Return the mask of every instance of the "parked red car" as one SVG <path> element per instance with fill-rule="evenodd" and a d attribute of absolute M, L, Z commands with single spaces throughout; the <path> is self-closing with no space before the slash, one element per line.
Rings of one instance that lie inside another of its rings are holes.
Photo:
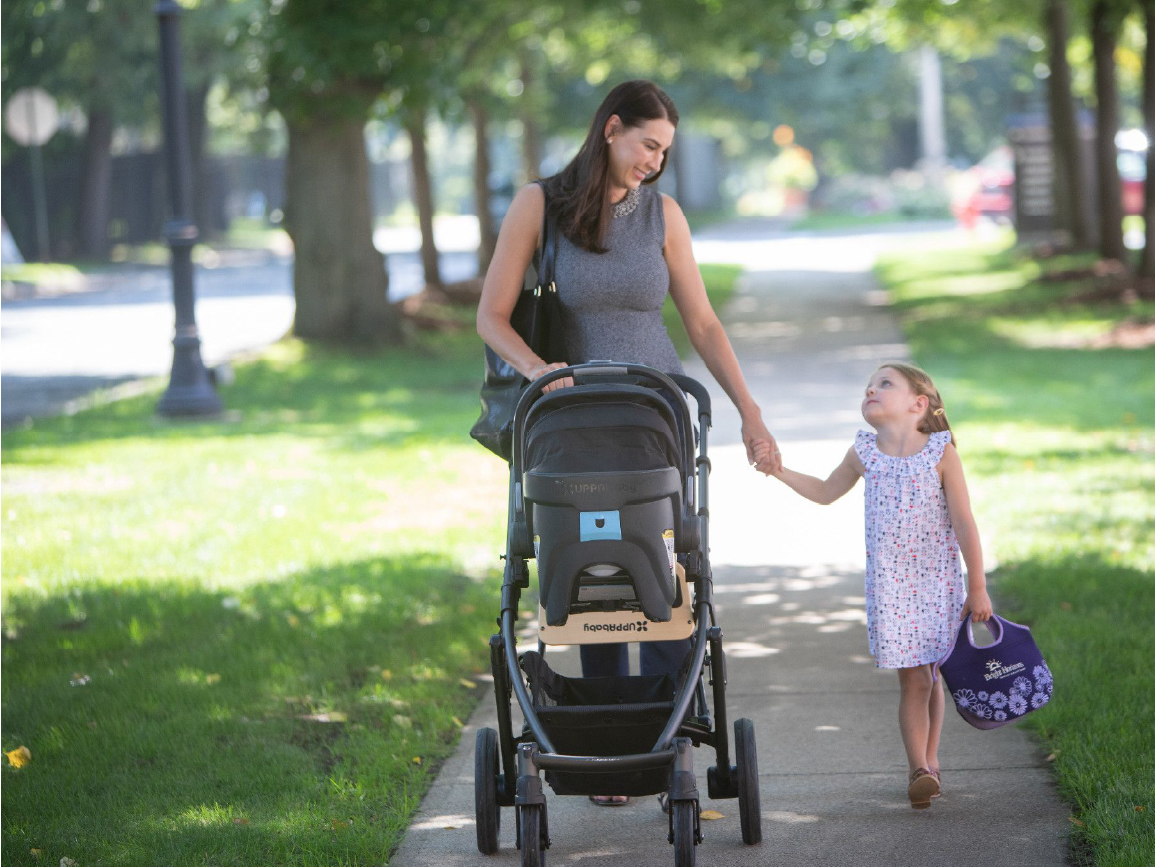
<path fill-rule="evenodd" d="M 1000 220 L 1011 220 L 1014 212 L 1014 166 L 1012 150 L 1005 145 L 992 151 L 969 171 L 968 191 L 955 210 L 963 220 L 984 216 Z M 1123 213 L 1127 215 L 1141 215 L 1143 211 L 1147 153 L 1147 140 L 1142 130 L 1123 130 L 1116 136 L 1116 144 L 1118 152 L 1117 163 L 1120 176 Z"/>

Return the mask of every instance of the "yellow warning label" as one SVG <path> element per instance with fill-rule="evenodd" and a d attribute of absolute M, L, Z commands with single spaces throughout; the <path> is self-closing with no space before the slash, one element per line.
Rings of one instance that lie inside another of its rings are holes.
<path fill-rule="evenodd" d="M 663 531 L 662 537 L 666 548 L 671 576 L 675 576 L 675 565 L 676 561 L 674 529 L 670 528 Z"/>

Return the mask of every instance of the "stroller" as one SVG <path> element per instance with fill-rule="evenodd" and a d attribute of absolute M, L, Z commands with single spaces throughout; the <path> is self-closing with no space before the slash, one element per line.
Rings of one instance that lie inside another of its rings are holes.
<path fill-rule="evenodd" d="M 740 718 L 734 725 L 735 765 L 731 765 L 725 698 L 726 672 L 721 629 L 715 622 L 708 550 L 707 437 L 711 400 L 701 384 L 687 377 L 666 375 L 644 365 L 594 362 L 558 369 L 530 384 L 521 397 L 514 417 L 507 546 L 498 633 L 489 640 L 499 726 L 478 731 L 475 750 L 475 800 L 478 850 L 485 855 L 497 852 L 501 807 L 513 807 L 522 867 L 544 865 L 551 838 L 541 775 L 557 795 L 624 794 L 634 796 L 668 793 L 668 841 L 674 845 L 676 867 L 692 867 L 702 835 L 691 747 L 713 746 L 717 763 L 707 773 L 709 798 L 738 798 L 742 839 L 747 845 L 761 842 L 761 821 L 755 736 L 752 721 Z M 545 646 L 686 638 L 692 635 L 691 649 L 676 675 L 576 678 L 557 674 L 545 661 Z M 539 597 L 537 649 L 518 654 L 515 635 L 521 592 L 529 587 L 528 559 L 537 559 Z M 697 456 L 687 393 L 695 399 L 701 429 Z M 525 723 L 520 734 L 513 734 L 510 696 L 515 695 Z M 571 376 L 575 386 L 544 393 L 546 385 Z M 706 699 L 707 669 L 714 717 Z"/>

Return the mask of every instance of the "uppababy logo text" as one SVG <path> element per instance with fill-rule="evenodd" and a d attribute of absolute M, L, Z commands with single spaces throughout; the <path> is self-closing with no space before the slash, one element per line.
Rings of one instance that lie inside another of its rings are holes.
<path fill-rule="evenodd" d="M 588 623 L 584 624 L 584 630 L 590 632 L 598 632 L 602 631 L 613 632 L 629 632 L 638 631 L 643 632 L 648 630 L 647 624 L 643 621 L 617 624 L 610 623 L 604 624 Z"/>
<path fill-rule="evenodd" d="M 636 484 L 622 483 L 574 483 L 557 481 L 556 485 L 567 495 L 616 492 L 623 493 L 636 493 L 637 488 Z"/>
<path fill-rule="evenodd" d="M 1021 662 L 1013 664 L 1009 666 L 1004 666 L 999 660 L 990 660 L 985 664 L 988 671 L 984 676 L 985 680 L 1001 679 L 1024 670 L 1025 665 Z"/>

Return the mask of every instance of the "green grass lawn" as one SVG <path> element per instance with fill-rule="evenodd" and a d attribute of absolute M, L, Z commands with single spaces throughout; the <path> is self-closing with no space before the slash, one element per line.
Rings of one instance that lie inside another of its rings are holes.
<path fill-rule="evenodd" d="M 469 440 L 482 367 L 480 345 L 469 323 L 459 334 L 425 336 L 404 351 L 337 351 L 284 341 L 236 368 L 236 381 L 221 392 L 231 417 L 225 421 L 174 424 L 155 418 L 156 393 L 4 432 L 2 443 L 3 752 L 29 749 L 30 762 L 2 761 L 2 844 L 6 864 L 57 864 L 64 856 L 82 864 L 383 864 L 390 858 L 439 761 L 449 753 L 477 700 L 490 701 L 487 640 L 497 614 L 507 481 L 505 464 Z M 738 269 L 705 268 L 715 304 L 731 293 Z"/>
<path fill-rule="evenodd" d="M 450 751 L 479 694 L 494 619 L 505 465 L 469 441 L 480 363 L 476 337 L 428 339 L 410 351 L 359 355 L 282 343 L 244 366 L 222 396 L 239 420 L 177 425 L 154 418 L 155 395 L 118 402 L 73 417 L 48 420 L 3 436 L 3 749 L 28 746 L 31 762 L 3 769 L 3 846 L 7 863 L 57 862 L 67 856 L 82 864 L 379 864 L 386 860 L 426 787 L 429 770 Z"/>
<path fill-rule="evenodd" d="M 1030 625 L 1056 677 L 1055 700 L 1024 722 L 1043 740 L 1063 796 L 1072 804 L 1072 846 L 1075 863 L 1118 866 L 1155 863 L 1155 680 L 1150 667 L 1155 639 L 1155 349 L 1088 348 L 1122 320 L 1149 321 L 1155 314 L 1155 303 L 1084 300 L 1090 282 L 1038 280 L 1044 272 L 1073 269 L 1089 262 L 1072 256 L 1035 264 L 1002 245 L 892 257 L 880 263 L 880 274 L 903 321 L 915 359 L 935 377 L 958 438 L 980 527 L 999 566 L 991 576 L 992 593 L 1001 614 Z"/>

